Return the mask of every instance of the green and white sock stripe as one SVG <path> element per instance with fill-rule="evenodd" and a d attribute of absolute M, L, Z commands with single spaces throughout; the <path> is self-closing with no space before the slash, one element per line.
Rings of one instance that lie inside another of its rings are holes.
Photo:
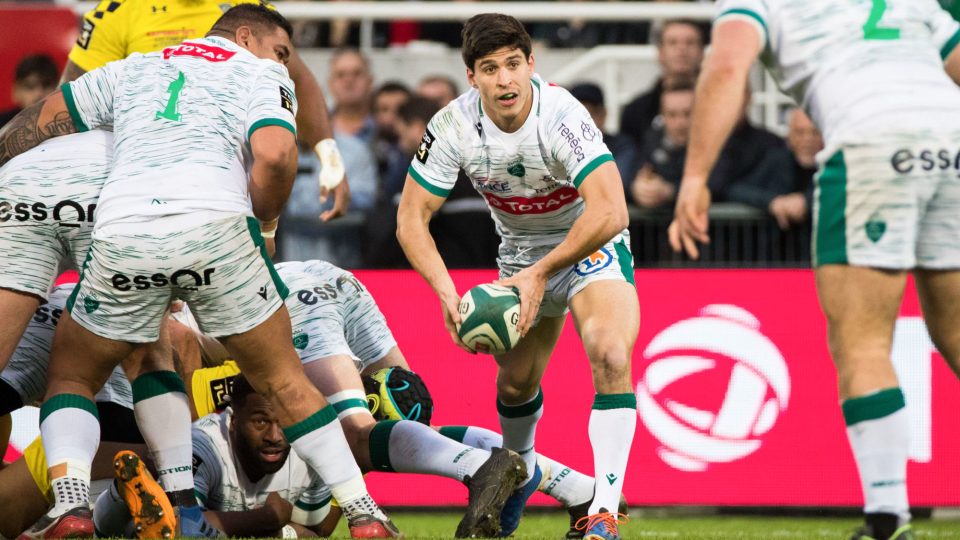
<path fill-rule="evenodd" d="M 283 432 L 288 442 L 292 444 L 298 439 L 337 420 L 337 414 L 333 406 L 328 404 L 327 406 L 319 410 L 303 420 L 291 426 L 283 428 Z"/>
<path fill-rule="evenodd" d="M 506 418 L 520 418 L 533 415 L 543 407 L 543 392 L 541 387 L 536 396 L 531 400 L 525 403 L 518 405 L 505 405 L 497 399 L 497 409 L 499 414 Z"/>
<path fill-rule="evenodd" d="M 459 443 L 463 443 L 469 426 L 444 426 L 439 429 L 440 434 Z"/>
<path fill-rule="evenodd" d="M 372 464 L 375 470 L 387 472 L 396 472 L 390 460 L 389 451 L 389 445 L 391 433 L 394 428 L 399 421 L 393 420 L 378 422 L 371 431 L 369 438 L 369 451 Z"/>
<path fill-rule="evenodd" d="M 327 400 L 337 413 L 339 420 L 351 415 L 364 413 L 370 414 L 366 398 L 366 394 L 360 390 L 346 390 L 327 396 Z"/>
<path fill-rule="evenodd" d="M 882 390 L 869 395 L 845 400 L 842 404 L 842 409 L 846 425 L 850 426 L 865 421 L 876 420 L 890 415 L 905 407 L 905 398 L 901 389 L 897 387 Z"/>
<path fill-rule="evenodd" d="M 86 397 L 74 394 L 59 394 L 43 402 L 41 407 L 39 418 L 41 425 L 49 415 L 59 410 L 70 408 L 74 408 L 83 410 L 91 414 L 99 421 L 99 417 L 95 403 Z"/>
<path fill-rule="evenodd" d="M 592 409 L 597 410 L 622 409 L 637 409 L 636 395 L 632 393 L 622 393 L 620 394 L 596 394 Z"/>
<path fill-rule="evenodd" d="M 186 394 L 185 386 L 182 380 L 178 374 L 172 371 L 156 371 L 142 374 L 132 382 L 133 399 L 134 404 L 163 394 L 177 392 Z"/>

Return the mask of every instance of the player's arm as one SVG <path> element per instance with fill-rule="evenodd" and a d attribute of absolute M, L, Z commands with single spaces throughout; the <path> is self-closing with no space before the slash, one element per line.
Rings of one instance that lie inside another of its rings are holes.
<path fill-rule="evenodd" d="M 44 141 L 53 137 L 74 133 L 78 131 L 69 111 L 63 95 L 61 91 L 57 91 L 39 102 L 25 109 L 16 115 L 0 132 L 0 166 L 4 165 L 9 160 L 37 146 Z"/>
<path fill-rule="evenodd" d="M 674 220 L 668 231 L 671 245 L 676 252 L 684 249 L 693 259 L 699 256 L 696 242 L 709 242 L 707 213 L 710 200 L 707 185 L 708 177 L 726 141 L 736 124 L 742 107 L 750 67 L 760 52 L 766 38 L 755 24 L 738 17 L 718 20 L 713 29 L 711 47 L 703 65 L 696 88 L 690 138 L 687 150 L 683 179 L 678 194 Z"/>
<path fill-rule="evenodd" d="M 208 510 L 203 513 L 209 523 L 230 537 L 265 537 L 278 536 L 283 527 L 290 522 L 290 503 L 281 499 L 276 493 L 270 493 L 264 506 L 251 510 L 222 512 Z"/>
<path fill-rule="evenodd" d="M 548 278 L 560 270 L 571 266 L 599 249 L 629 225 L 629 219 L 623 187 L 619 172 L 613 160 L 608 159 L 586 175 L 579 185 L 579 192 L 585 203 L 584 211 L 573 224 L 564 240 L 535 264 L 507 279 L 498 282 L 503 285 L 517 287 L 521 297 L 521 312 L 517 327 L 521 336 L 525 335 L 535 320 Z"/>
<path fill-rule="evenodd" d="M 86 73 L 86 70 L 80 67 L 71 60 L 68 59 L 64 68 L 64 70 L 60 80 L 61 84 L 74 81 Z"/>
<path fill-rule="evenodd" d="M 250 140 L 253 162 L 249 187 L 254 214 L 260 221 L 269 222 L 278 219 L 292 189 L 297 169 L 297 150 L 294 134 L 284 127 L 271 125 L 259 128 L 251 134 Z"/>

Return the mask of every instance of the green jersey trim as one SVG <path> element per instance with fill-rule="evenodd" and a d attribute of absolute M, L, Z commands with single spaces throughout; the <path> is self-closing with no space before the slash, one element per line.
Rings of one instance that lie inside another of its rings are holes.
<path fill-rule="evenodd" d="M 407 171 L 416 182 L 433 195 L 445 198 L 448 197 L 452 190 L 445 190 L 436 186 L 435 186 L 423 178 L 411 165 Z"/>
<path fill-rule="evenodd" d="M 300 500 L 295 501 L 295 506 L 300 509 L 305 511 L 310 512 L 317 510 L 323 507 L 331 502 L 332 498 L 333 497 L 329 496 L 316 503 L 310 503 Z"/>
<path fill-rule="evenodd" d="M 581 169 L 579 173 L 573 181 L 574 187 L 578 189 L 587 176 L 591 173 L 598 167 L 604 163 L 614 161 L 613 157 L 609 152 L 598 156 Z"/>
<path fill-rule="evenodd" d="M 61 91 L 63 95 L 69 114 L 78 132 L 85 132 L 89 130 L 88 126 L 83 121 L 77 108 L 70 84 L 71 83 L 64 83 L 61 87 Z"/>
<path fill-rule="evenodd" d="M 763 38 L 764 44 L 768 44 L 768 29 L 762 17 L 753 10 L 742 8 L 734 8 L 723 12 L 715 19 L 715 23 L 727 15 L 743 15 L 752 18 L 760 24 L 764 34 Z"/>
<path fill-rule="evenodd" d="M 947 58 L 960 42 L 960 29 L 958 29 L 945 44 L 940 51 L 940 55 L 943 60 L 946 60 Z"/>
<path fill-rule="evenodd" d="M 267 118 L 256 121 L 250 128 L 247 137 L 249 141 L 254 131 L 263 127 L 270 126 L 278 126 L 288 129 L 296 138 L 296 131 L 295 127 L 285 120 L 274 118 Z"/>

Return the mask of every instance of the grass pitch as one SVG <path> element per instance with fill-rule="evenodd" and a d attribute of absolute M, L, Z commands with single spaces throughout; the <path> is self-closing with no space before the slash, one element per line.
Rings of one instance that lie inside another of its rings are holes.
<path fill-rule="evenodd" d="M 620 526 L 623 539 L 689 539 L 693 540 L 778 539 L 848 539 L 851 533 L 860 523 L 858 519 L 848 518 L 766 517 L 750 516 L 678 516 L 668 517 L 639 515 L 635 511 L 631 521 Z M 451 538 L 461 515 L 453 512 L 435 513 L 393 511 L 388 514 L 408 539 L 430 539 Z M 558 513 L 532 513 L 525 516 L 518 531 L 512 538 L 561 540 L 568 529 L 567 514 Z M 919 539 L 960 539 L 960 521 L 934 520 L 917 520 L 913 525 Z M 349 538 L 343 522 L 334 534 L 334 538 Z"/>

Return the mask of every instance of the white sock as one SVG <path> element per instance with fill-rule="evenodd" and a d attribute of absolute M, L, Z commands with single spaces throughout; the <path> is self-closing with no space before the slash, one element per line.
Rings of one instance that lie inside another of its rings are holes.
<path fill-rule="evenodd" d="M 543 473 L 543 479 L 539 487 L 540 491 L 554 498 L 566 507 L 582 504 L 588 501 L 593 497 L 594 489 L 594 479 L 568 467 L 538 452 L 536 459 Z M 486 450 L 503 446 L 503 440 L 500 434 L 488 429 L 474 426 L 445 426 L 440 428 L 440 434 L 469 446 Z"/>
<path fill-rule="evenodd" d="M 167 371 L 158 371 L 141 374 L 132 384 L 135 416 L 140 430 L 148 447 L 157 470 L 158 481 L 166 492 L 174 492 L 194 489 L 192 464 L 191 416 L 189 402 L 183 382 L 175 372 Z"/>
<path fill-rule="evenodd" d="M 62 467 L 63 474 L 51 479 L 51 484 L 55 500 L 54 507 L 47 513 L 51 516 L 58 516 L 76 506 L 89 504 L 89 490 L 91 465 L 99 444 L 100 428 L 95 404 L 85 397 L 73 394 L 58 394 L 42 404 L 40 415 L 40 429 L 44 451 L 49 468 Z"/>
<path fill-rule="evenodd" d="M 906 481 L 907 463 L 909 455 L 909 424 L 903 394 L 900 388 L 890 388 L 861 397 L 844 400 L 842 407 L 847 426 L 847 432 L 859 471 L 865 499 L 864 513 L 885 513 L 898 515 L 902 524 L 910 520 Z"/>
<path fill-rule="evenodd" d="M 377 518 L 386 518 L 369 496 L 360 470 L 347 442 L 333 406 L 328 405 L 312 415 L 292 426 L 285 427 L 283 431 L 292 448 L 324 481 L 330 488 L 333 496 L 338 502 L 349 520 L 355 513 L 373 513 Z"/>
<path fill-rule="evenodd" d="M 533 479 L 536 463 L 536 455 L 534 444 L 536 426 L 543 413 L 543 394 L 541 388 L 535 396 L 526 402 L 516 405 L 506 405 L 498 400 L 497 405 L 503 437 L 503 444 L 505 448 L 516 451 L 523 459 L 526 466 L 527 478 L 521 485 L 525 484 Z"/>
<path fill-rule="evenodd" d="M 617 512 L 637 420 L 636 403 L 636 396 L 630 392 L 623 394 L 596 394 L 589 421 L 588 431 L 594 455 L 595 488 L 593 501 L 588 511 L 590 515 L 599 513 L 601 508 L 609 512 Z"/>
<path fill-rule="evenodd" d="M 375 469 L 382 471 L 438 475 L 463 481 L 465 476 L 472 476 L 490 456 L 490 452 L 459 443 L 438 433 L 428 426 L 414 420 L 378 422 L 370 433 L 369 444 L 370 456 Z"/>
<path fill-rule="evenodd" d="M 97 537 L 104 538 L 114 537 L 119 538 L 125 537 L 127 530 L 132 518 L 125 502 L 120 495 L 115 482 L 111 482 L 111 486 L 97 497 L 93 513 L 93 519 Z"/>

